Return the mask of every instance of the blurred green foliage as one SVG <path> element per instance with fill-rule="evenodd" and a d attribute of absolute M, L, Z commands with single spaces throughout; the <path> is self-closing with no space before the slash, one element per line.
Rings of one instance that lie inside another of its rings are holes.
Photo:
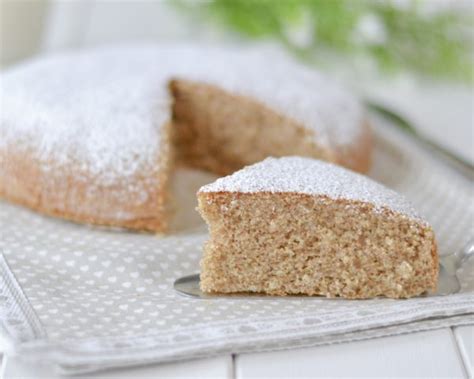
<path fill-rule="evenodd" d="M 473 21 L 472 6 L 465 12 L 454 11 L 449 8 L 427 10 L 422 1 L 358 0 L 215 0 L 206 2 L 179 1 L 181 8 L 200 15 L 242 35 L 255 39 L 269 38 L 276 39 L 296 54 L 307 60 L 315 62 L 325 53 L 342 55 L 348 57 L 365 57 L 376 63 L 379 68 L 386 71 L 409 70 L 431 76 L 473 82 Z"/>

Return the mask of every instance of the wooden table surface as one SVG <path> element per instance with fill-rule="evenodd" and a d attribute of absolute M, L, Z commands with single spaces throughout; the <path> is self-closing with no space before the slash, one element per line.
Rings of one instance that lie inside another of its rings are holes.
<path fill-rule="evenodd" d="M 235 378 L 243 379 L 258 378 L 347 377 L 366 377 L 457 378 L 474 378 L 474 325 L 463 326 L 373 339 L 362 341 L 329 345 L 310 348 L 248 354 L 228 355 L 205 359 L 110 371 L 80 377 L 95 378 Z M 3 362 L 1 379 L 38 378 L 58 379 L 63 377 L 57 374 L 49 367 L 32 366 L 14 357 L 6 357 Z"/>

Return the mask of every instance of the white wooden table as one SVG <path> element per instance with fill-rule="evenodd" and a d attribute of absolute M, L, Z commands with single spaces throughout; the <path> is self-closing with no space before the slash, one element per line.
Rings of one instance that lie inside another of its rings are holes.
<path fill-rule="evenodd" d="M 363 341 L 330 345 L 311 348 L 249 354 L 229 355 L 206 359 L 104 372 L 84 377 L 91 378 L 208 378 L 212 377 L 225 378 L 253 378 L 352 377 L 366 377 L 456 378 L 474 378 L 474 325 L 464 326 L 374 339 Z M 26 364 L 13 357 L 5 357 L 2 367 L 1 379 L 38 378 L 58 379 L 63 377 L 54 373 L 50 367 L 39 367 Z"/>

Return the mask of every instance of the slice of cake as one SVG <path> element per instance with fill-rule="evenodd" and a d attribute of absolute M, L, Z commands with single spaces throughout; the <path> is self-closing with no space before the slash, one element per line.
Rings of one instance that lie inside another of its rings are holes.
<path fill-rule="evenodd" d="M 432 228 L 418 216 L 412 207 L 403 197 L 366 177 L 332 164 L 309 158 L 295 157 L 269 158 L 201 188 L 198 193 L 199 211 L 209 226 L 210 239 L 205 246 L 201 267 L 201 287 L 203 291 L 221 293 L 249 292 L 276 295 L 320 295 L 329 297 L 364 298 L 383 296 L 394 298 L 405 298 L 415 296 L 436 288 L 438 272 L 438 259 L 436 243 Z"/>

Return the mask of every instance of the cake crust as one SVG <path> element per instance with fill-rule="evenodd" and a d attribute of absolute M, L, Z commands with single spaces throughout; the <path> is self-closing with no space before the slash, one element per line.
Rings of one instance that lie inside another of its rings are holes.
<path fill-rule="evenodd" d="M 0 197 L 47 215 L 81 223 L 156 232 L 167 231 L 169 214 L 167 184 L 170 179 L 172 147 L 168 141 L 170 125 L 165 125 L 162 134 L 162 148 L 156 152 L 155 164 L 146 169 L 146 175 L 136 174 L 131 178 L 123 178 L 106 185 L 87 170 L 82 169 L 81 163 L 62 165 L 53 160 L 43 162 L 37 158 L 35 151 L 21 146 L 10 146 L 4 150 L 0 150 Z"/>

